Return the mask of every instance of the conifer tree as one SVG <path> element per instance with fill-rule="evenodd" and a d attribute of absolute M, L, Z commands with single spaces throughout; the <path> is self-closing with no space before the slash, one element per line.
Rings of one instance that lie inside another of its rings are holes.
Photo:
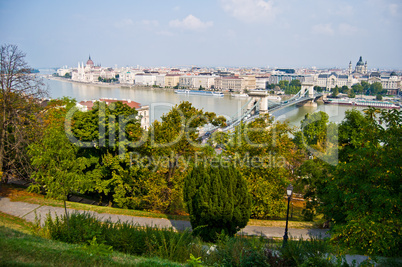
<path fill-rule="evenodd" d="M 184 198 L 190 215 L 190 219 L 194 234 L 199 236 L 206 241 L 215 241 L 219 234 L 223 233 L 232 236 L 242 228 L 246 226 L 251 214 L 251 198 L 248 192 L 246 181 L 242 177 L 239 171 L 232 166 L 225 166 L 213 167 L 199 163 L 185 179 Z"/>

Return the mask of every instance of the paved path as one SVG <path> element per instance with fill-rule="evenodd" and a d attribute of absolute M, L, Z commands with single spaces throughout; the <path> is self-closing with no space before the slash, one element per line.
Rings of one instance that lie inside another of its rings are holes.
<path fill-rule="evenodd" d="M 8 198 L 4 197 L 0 197 L 0 211 L 11 215 L 26 219 L 28 221 L 33 222 L 36 215 L 40 216 L 42 223 L 49 212 L 53 216 L 56 214 L 60 216 L 65 214 L 64 208 L 58 207 L 45 206 L 23 202 L 13 202 Z M 114 222 L 120 221 L 133 222 L 143 226 L 148 225 L 163 227 L 172 227 L 178 230 L 183 230 L 187 228 L 191 229 L 191 225 L 189 221 L 172 220 L 160 218 L 139 217 L 123 215 L 108 214 L 102 213 L 92 212 L 98 219 L 105 220 L 109 219 Z M 252 235 L 262 235 L 269 238 L 281 238 L 284 234 L 284 228 L 280 227 L 247 226 L 241 231 L 245 234 Z M 294 229 L 293 228 L 289 229 L 289 236 L 300 238 L 299 237 L 307 238 L 313 236 L 327 236 L 326 230 L 316 229 Z M 80 210 L 68 209 L 68 212 L 73 212 L 75 211 L 83 213 L 84 211 Z"/>

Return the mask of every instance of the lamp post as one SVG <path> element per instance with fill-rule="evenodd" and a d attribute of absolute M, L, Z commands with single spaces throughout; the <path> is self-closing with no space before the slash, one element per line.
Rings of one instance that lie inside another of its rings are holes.
<path fill-rule="evenodd" d="M 290 200 L 292 195 L 293 187 L 290 183 L 289 186 L 287 188 L 288 203 L 287 210 L 286 222 L 285 233 L 283 239 L 283 246 L 281 247 L 285 247 L 288 239 L 288 222 L 289 210 Z"/>

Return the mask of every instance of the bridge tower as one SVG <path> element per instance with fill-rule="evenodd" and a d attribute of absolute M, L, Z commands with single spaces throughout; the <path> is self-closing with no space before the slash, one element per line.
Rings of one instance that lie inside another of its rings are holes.
<path fill-rule="evenodd" d="M 247 110 L 253 109 L 254 105 L 259 101 L 259 105 L 257 105 L 251 113 L 254 114 L 258 113 L 261 114 L 268 113 L 268 95 L 267 91 L 259 91 L 255 90 L 257 91 L 250 91 L 248 94 L 248 95 L 251 99 L 251 100 L 248 105 Z"/>
<path fill-rule="evenodd" d="M 301 85 L 301 96 L 302 94 L 303 96 L 307 89 L 308 91 L 308 96 L 310 97 L 314 97 L 314 84 L 312 83 L 303 82 Z"/>
<path fill-rule="evenodd" d="M 314 101 L 314 84 L 312 83 L 307 82 L 303 82 L 301 85 L 301 97 L 308 89 L 308 97 L 313 98 L 312 100 L 308 101 L 302 105 L 307 106 L 317 107 L 317 103 L 315 102 Z"/>

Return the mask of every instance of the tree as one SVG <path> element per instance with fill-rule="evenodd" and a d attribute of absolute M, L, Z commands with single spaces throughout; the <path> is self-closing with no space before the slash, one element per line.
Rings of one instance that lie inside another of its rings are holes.
<path fill-rule="evenodd" d="M 82 157 L 77 157 L 78 146 L 70 142 L 65 133 L 64 128 L 64 120 L 67 109 L 60 107 L 64 104 L 70 107 L 76 103 L 57 101 L 53 103 L 53 108 L 48 110 L 45 119 L 48 123 L 44 132 L 43 138 L 29 146 L 28 152 L 32 159 L 32 164 L 35 169 L 32 175 L 34 183 L 30 185 L 29 189 L 36 192 L 41 191 L 45 192 L 47 197 L 64 201 L 68 200 L 68 195 L 77 192 L 84 193 L 92 189 L 91 182 L 84 174 L 83 171 L 88 165 L 88 161 Z"/>
<path fill-rule="evenodd" d="M 250 216 L 251 199 L 247 188 L 247 184 L 237 169 L 232 166 L 222 166 L 214 167 L 201 164 L 195 166 L 190 174 L 185 178 L 184 193 L 184 199 L 190 215 L 190 221 L 195 235 L 200 235 L 204 241 L 216 241 L 218 235 L 224 233 L 231 236 L 246 226 Z"/>
<path fill-rule="evenodd" d="M 376 96 L 376 100 L 382 100 L 383 99 L 382 95 L 378 94 Z"/>
<path fill-rule="evenodd" d="M 345 85 L 341 87 L 340 92 L 344 94 L 346 94 L 350 91 L 349 90 L 348 86 Z"/>
<path fill-rule="evenodd" d="M 289 86 L 289 81 L 285 80 L 280 80 L 282 81 L 279 81 L 278 85 L 282 90 Z"/>
<path fill-rule="evenodd" d="M 108 201 L 109 205 L 116 204 L 120 207 L 138 207 L 138 201 L 134 201 L 136 190 L 135 176 L 137 175 L 138 168 L 131 168 L 130 163 L 130 157 L 129 153 L 137 151 L 131 145 L 140 140 L 143 133 L 138 120 L 136 110 L 121 102 L 117 102 L 107 105 L 103 102 L 95 102 L 92 110 L 85 112 L 76 112 L 72 119 L 72 134 L 81 142 L 87 142 L 92 145 L 85 147 L 81 146 L 77 151 L 77 157 L 86 158 L 89 162 L 87 168 L 83 171 L 88 179 L 92 180 L 94 188 L 98 193 L 102 200 Z M 143 179 L 143 176 L 137 179 Z"/>
<path fill-rule="evenodd" d="M 379 82 L 373 82 L 375 83 L 371 84 L 369 88 L 371 95 L 377 95 L 383 93 L 383 91 L 382 84 Z"/>
<path fill-rule="evenodd" d="M 319 197 L 322 203 L 320 207 L 325 216 L 332 219 L 333 226 L 331 239 L 337 243 L 349 249 L 353 249 L 361 253 L 372 255 L 395 256 L 401 256 L 399 248 L 402 244 L 401 231 L 402 219 L 401 208 L 402 202 L 401 198 L 400 179 L 402 175 L 402 166 L 400 158 L 402 151 L 400 144 L 402 133 L 402 112 L 398 110 L 378 110 L 371 108 L 366 110 L 364 115 L 355 110 L 348 111 L 344 120 L 341 124 L 339 130 L 339 163 L 334 169 L 332 178 L 326 180 L 326 185 Z"/>
<path fill-rule="evenodd" d="M 313 220 L 320 202 L 318 197 L 325 187 L 326 181 L 330 176 L 331 165 L 327 162 L 335 162 L 334 152 L 337 148 L 337 143 L 333 136 L 336 134 L 336 125 L 333 123 L 329 123 L 329 116 L 324 112 L 320 111 L 312 114 L 306 114 L 305 118 L 301 121 L 301 131 L 295 133 L 294 141 L 298 146 L 302 150 L 310 157 L 299 168 L 299 178 L 296 186 L 301 187 L 301 191 L 304 193 L 304 197 L 307 201 L 303 214 L 305 220 Z"/>
<path fill-rule="evenodd" d="M 197 109 L 190 103 L 186 101 L 175 106 L 165 115 L 161 117 L 161 122 L 155 121 L 150 128 L 148 141 L 144 146 L 144 155 L 151 157 L 157 156 L 164 159 L 164 163 L 156 167 L 159 175 L 165 178 L 161 182 L 159 191 L 160 199 L 163 199 L 164 205 L 163 211 L 172 212 L 177 208 L 175 203 L 183 201 L 180 199 L 174 199 L 171 197 L 181 197 L 182 183 L 185 174 L 185 170 L 182 163 L 195 155 L 201 151 L 201 147 L 198 129 L 208 123 L 218 126 L 226 125 L 226 119 L 221 116 L 216 116 L 216 114 Z"/>
<path fill-rule="evenodd" d="M 0 174 L 2 182 L 7 182 L 9 176 L 13 175 L 26 179 L 30 172 L 30 164 L 26 149 L 31 142 L 36 139 L 40 131 L 37 128 L 39 124 L 37 121 L 40 108 L 38 101 L 41 97 L 46 96 L 46 90 L 44 90 L 42 82 L 30 74 L 30 68 L 25 61 L 25 54 L 19 50 L 16 45 L 2 45 L 0 48 L 0 62 L 1 66 L 0 75 L 0 121 Z"/>
<path fill-rule="evenodd" d="M 301 87 L 301 82 L 297 79 L 293 80 L 292 80 L 289 85 L 292 86 L 297 87 Z"/>
<path fill-rule="evenodd" d="M 348 97 L 351 98 L 355 98 L 356 95 L 353 89 L 350 89 L 348 93 Z"/>
<path fill-rule="evenodd" d="M 339 90 L 337 86 L 332 90 L 332 92 L 331 96 L 333 97 L 337 97 L 338 93 L 339 95 Z"/>
<path fill-rule="evenodd" d="M 69 73 L 65 73 L 64 77 L 70 79 L 71 78 L 71 74 Z"/>
<path fill-rule="evenodd" d="M 354 85 L 353 84 L 352 88 L 355 93 L 360 94 L 358 93 L 362 94 L 364 90 L 364 87 L 359 83 Z"/>
<path fill-rule="evenodd" d="M 324 89 L 323 88 L 318 86 L 314 86 L 314 90 L 317 92 L 322 92 Z"/>
<path fill-rule="evenodd" d="M 235 128 L 235 132 L 230 135 L 230 139 L 225 145 L 225 149 L 222 153 L 223 157 L 230 158 L 234 162 L 241 173 L 248 183 L 253 202 L 251 213 L 252 218 L 264 219 L 271 218 L 280 218 L 284 216 L 286 211 L 286 204 L 283 200 L 283 193 L 290 180 L 295 179 L 293 173 L 300 163 L 301 156 L 295 145 L 289 135 L 294 133 L 288 123 L 284 122 L 274 122 L 272 117 L 265 115 L 248 124 L 241 124 Z"/>

